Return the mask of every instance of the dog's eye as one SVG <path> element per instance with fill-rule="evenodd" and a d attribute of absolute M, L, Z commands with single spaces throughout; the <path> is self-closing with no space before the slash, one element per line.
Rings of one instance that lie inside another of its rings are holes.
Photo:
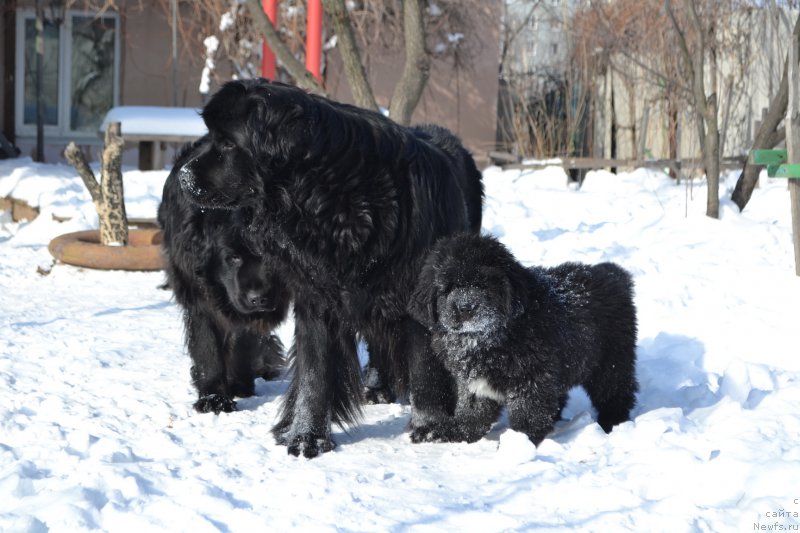
<path fill-rule="evenodd" d="M 236 146 L 233 142 L 228 140 L 224 140 L 221 144 L 221 148 L 223 151 L 227 151 L 232 150 L 236 148 Z"/>
<path fill-rule="evenodd" d="M 243 260 L 241 256 L 237 254 L 231 254 L 226 259 L 229 264 L 234 266 L 238 266 L 242 264 Z"/>

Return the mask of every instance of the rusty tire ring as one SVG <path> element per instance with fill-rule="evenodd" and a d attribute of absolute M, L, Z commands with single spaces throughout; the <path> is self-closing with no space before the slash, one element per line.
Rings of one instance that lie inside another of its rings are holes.
<path fill-rule="evenodd" d="M 107 246 L 100 244 L 99 231 L 95 230 L 82 231 L 65 234 L 55 238 L 50 242 L 48 249 L 52 256 L 59 261 L 72 265 L 96 269 L 117 270 L 159 270 L 163 268 L 163 264 L 160 251 L 161 235 L 160 229 L 129 229 L 129 242 L 127 246 Z"/>

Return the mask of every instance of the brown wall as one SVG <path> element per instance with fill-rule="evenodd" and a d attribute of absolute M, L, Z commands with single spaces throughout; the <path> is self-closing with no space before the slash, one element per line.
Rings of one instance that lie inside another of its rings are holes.
<path fill-rule="evenodd" d="M 203 60 L 202 36 L 198 36 L 196 44 L 179 45 L 179 67 L 173 84 L 170 17 L 153 0 L 116 0 L 120 9 L 121 50 L 120 105 L 173 105 L 173 87 L 177 86 L 177 106 L 199 107 L 202 103 L 198 89 Z M 502 0 L 492 0 L 475 16 L 480 22 L 480 45 L 475 59 L 468 69 L 455 70 L 447 61 L 439 60 L 434 61 L 429 82 L 413 118 L 414 122 L 434 122 L 449 128 L 460 136 L 479 162 L 485 164 L 487 151 L 494 145 L 496 121 L 497 65 L 499 54 L 499 34 Z M 389 96 L 402 70 L 403 56 L 371 58 L 368 75 L 374 86 L 379 104 L 388 108 Z M 337 51 L 328 54 L 327 89 L 336 100 L 351 101 L 349 88 L 339 66 Z M 62 160 L 61 152 L 66 141 L 62 139 L 49 139 L 45 157 L 52 162 Z M 26 156 L 32 152 L 34 139 L 17 138 L 17 144 Z M 124 163 L 136 164 L 136 149 L 132 145 L 126 152 Z M 96 153 L 100 141 L 83 142 L 90 151 Z M 18 0 L 18 7 L 33 7 L 33 0 Z M 2 67 L 13 75 L 13 64 Z M 0 92 L 5 101 L 14 96 Z M 13 129 L 13 115 L 9 120 Z M 3 44 L 0 38 L 0 54 Z M 14 25 L 13 13 L 10 18 Z"/>
<path fill-rule="evenodd" d="M 194 107 L 202 105 L 198 89 L 203 64 L 202 47 L 199 41 L 193 45 L 182 45 L 178 40 L 178 65 L 176 83 L 173 83 L 172 62 L 172 37 L 169 13 L 163 12 L 151 1 L 128 0 L 121 14 L 122 20 L 122 70 L 120 100 L 120 105 L 148 105 L 169 106 L 173 105 L 173 87 L 177 85 L 177 100 L 174 105 L 181 107 Z"/>
<path fill-rule="evenodd" d="M 472 152 L 481 167 L 488 165 L 488 151 L 494 149 L 498 84 L 499 34 L 502 12 L 502 0 L 486 1 L 481 11 L 472 15 L 479 21 L 480 36 L 468 36 L 478 41 L 476 54 L 472 64 L 465 68 L 455 69 L 449 60 L 435 60 L 432 65 L 431 74 L 422 98 L 412 117 L 412 123 L 436 123 L 446 127 L 461 137 L 465 144 Z M 402 53 L 394 56 L 371 57 L 368 77 L 374 88 L 379 105 L 388 109 L 391 93 L 402 71 L 404 59 Z M 338 53 L 328 53 L 327 88 L 333 98 L 352 103 L 352 97 L 340 63 Z"/>

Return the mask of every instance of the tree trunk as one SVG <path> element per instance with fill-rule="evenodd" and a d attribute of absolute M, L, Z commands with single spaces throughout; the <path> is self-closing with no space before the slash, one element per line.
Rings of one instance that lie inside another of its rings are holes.
<path fill-rule="evenodd" d="M 713 218 L 719 218 L 719 196 L 720 174 L 720 136 L 718 120 L 718 103 L 716 99 L 716 95 L 712 94 L 708 99 L 705 108 L 705 113 L 706 133 L 704 141 L 703 151 L 704 165 L 706 170 L 707 188 L 707 206 L 706 215 Z"/>
<path fill-rule="evenodd" d="M 425 31 L 421 0 L 405 0 L 403 4 L 404 16 L 405 58 L 404 68 L 401 78 L 395 87 L 390 103 L 389 116 L 397 122 L 406 125 L 410 123 L 412 114 L 420 99 L 430 73 L 430 58 L 425 49 Z"/>
<path fill-rule="evenodd" d="M 677 161 L 679 157 L 678 150 L 678 139 L 677 135 L 678 129 L 678 112 L 676 104 L 672 98 L 668 98 L 667 104 L 668 108 L 668 131 L 669 159 Z M 669 175 L 674 179 L 678 180 L 678 174 L 674 168 L 670 166 Z"/>
<path fill-rule="evenodd" d="M 124 193 L 121 168 L 121 158 L 124 141 L 120 135 L 120 123 L 116 122 L 108 125 L 105 137 L 105 145 L 101 158 L 101 183 L 97 181 L 84 155 L 74 142 L 69 143 L 64 153 L 66 159 L 75 167 L 90 193 L 98 213 L 100 230 L 100 238 L 101 244 L 109 246 L 125 246 L 128 241 L 128 227 L 124 201 Z"/>
<path fill-rule="evenodd" d="M 709 50 L 712 90 L 710 95 L 706 96 L 705 79 L 705 57 L 709 45 L 707 37 L 711 36 L 712 32 L 707 32 L 700 20 L 694 0 L 684 0 L 684 6 L 690 19 L 690 25 L 694 32 L 694 48 L 690 51 L 685 32 L 681 28 L 672 9 L 670 0 L 666 0 L 665 6 L 669 17 L 679 40 L 680 49 L 686 66 L 686 73 L 690 81 L 693 108 L 698 130 L 698 135 L 704 163 L 707 182 L 707 206 L 706 215 L 713 218 L 719 218 L 719 172 L 720 148 L 716 87 L 716 76 L 717 72 L 716 55 L 713 49 Z"/>
<path fill-rule="evenodd" d="M 785 127 L 786 131 L 787 163 L 795 164 L 800 161 L 800 70 L 799 66 L 800 46 L 800 38 L 799 34 L 793 34 L 787 55 L 788 69 L 788 101 Z M 796 275 L 800 276 L 800 178 L 790 178 L 788 184 L 790 195 L 790 205 L 792 221 L 792 232 Z"/>
<path fill-rule="evenodd" d="M 778 129 L 779 125 L 786 115 L 789 91 L 788 86 L 788 54 L 784 64 L 784 70 L 778 91 L 770 103 L 768 111 L 757 132 L 751 149 L 771 149 L 784 139 L 785 129 Z M 738 179 L 731 198 L 742 212 L 751 197 L 759 177 L 761 166 L 752 165 L 745 161 L 742 172 Z M 793 35 L 800 35 L 800 15 L 794 25 Z"/>
<path fill-rule="evenodd" d="M 283 42 L 274 27 L 265 14 L 260 0 L 247 0 L 247 7 L 254 22 L 268 44 L 284 67 L 295 80 L 298 86 L 306 90 L 320 94 L 325 95 L 324 89 L 318 81 L 306 68 L 304 64 L 297 60 L 291 51 Z"/>
<path fill-rule="evenodd" d="M 375 110 L 379 109 L 365 72 L 344 0 L 323 0 L 323 5 L 331 20 L 338 39 L 338 46 L 346 76 L 356 105 L 365 108 Z"/>

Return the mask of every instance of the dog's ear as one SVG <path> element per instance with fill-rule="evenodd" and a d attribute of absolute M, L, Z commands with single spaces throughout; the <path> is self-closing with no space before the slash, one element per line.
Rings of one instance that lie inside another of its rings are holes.
<path fill-rule="evenodd" d="M 408 310 L 411 316 L 416 320 L 429 329 L 433 329 L 436 325 L 438 321 L 438 312 L 437 308 L 438 290 L 435 280 L 435 272 L 434 267 L 428 260 L 421 270 L 409 299 Z"/>
<path fill-rule="evenodd" d="M 272 165 L 281 166 L 293 160 L 303 157 L 309 146 L 311 130 L 310 124 L 315 116 L 315 106 L 313 100 L 304 92 L 294 87 L 290 88 L 277 84 L 262 84 L 253 88 L 247 95 L 242 116 L 247 117 L 246 134 L 256 144 L 256 151 L 262 153 L 270 160 Z"/>

